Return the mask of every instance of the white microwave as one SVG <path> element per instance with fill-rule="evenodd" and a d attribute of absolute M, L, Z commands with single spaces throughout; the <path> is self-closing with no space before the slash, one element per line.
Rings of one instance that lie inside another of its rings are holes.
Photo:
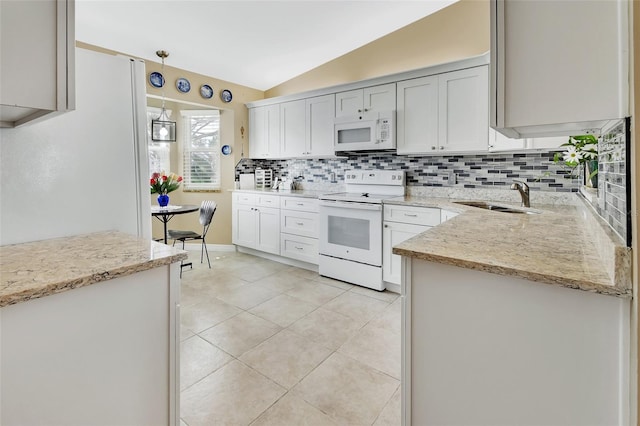
<path fill-rule="evenodd" d="M 379 112 L 368 112 L 352 117 L 336 117 L 334 123 L 334 131 L 335 137 L 334 141 L 335 151 L 356 151 L 379 150 L 392 150 L 396 149 L 395 122 L 396 115 L 395 111 L 381 111 Z"/>

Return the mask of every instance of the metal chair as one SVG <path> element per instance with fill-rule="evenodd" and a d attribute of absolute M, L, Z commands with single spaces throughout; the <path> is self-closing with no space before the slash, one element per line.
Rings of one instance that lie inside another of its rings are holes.
<path fill-rule="evenodd" d="M 214 214 L 217 208 L 217 204 L 214 201 L 206 200 L 201 203 L 199 218 L 199 222 L 203 226 L 203 230 L 201 234 L 192 231 L 172 230 L 168 230 L 168 237 L 174 240 L 173 245 L 175 246 L 176 241 L 181 241 L 183 250 L 185 247 L 185 241 L 189 240 L 201 240 L 201 263 L 203 263 L 203 255 L 206 253 L 209 269 L 211 266 L 205 239 Z M 181 265 L 180 276 L 182 273 L 182 268 L 188 266 L 192 267 L 192 262 L 182 263 Z"/>

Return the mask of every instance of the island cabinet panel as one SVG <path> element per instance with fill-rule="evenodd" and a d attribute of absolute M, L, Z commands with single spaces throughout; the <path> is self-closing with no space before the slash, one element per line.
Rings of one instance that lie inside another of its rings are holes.
<path fill-rule="evenodd" d="M 403 424 L 424 426 L 449 424 L 500 425 L 623 425 L 629 422 L 629 299 L 600 294 L 411 258 L 403 258 L 404 277 L 403 288 Z"/>
<path fill-rule="evenodd" d="M 175 425 L 179 423 L 179 262 L 0 308 L 1 394 L 0 425 Z"/>

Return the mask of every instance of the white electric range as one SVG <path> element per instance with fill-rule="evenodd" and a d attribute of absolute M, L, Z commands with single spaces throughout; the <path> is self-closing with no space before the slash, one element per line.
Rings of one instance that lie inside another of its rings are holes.
<path fill-rule="evenodd" d="M 319 250 L 319 274 L 325 276 L 381 291 L 385 289 L 382 274 L 382 246 L 383 200 L 405 195 L 405 177 L 403 171 L 381 170 L 346 170 L 345 175 L 346 192 L 325 194 L 320 197 L 319 217 L 320 221 Z"/>

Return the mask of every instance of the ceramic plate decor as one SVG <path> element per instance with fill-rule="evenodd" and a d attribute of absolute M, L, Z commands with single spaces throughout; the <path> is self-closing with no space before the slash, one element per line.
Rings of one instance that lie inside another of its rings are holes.
<path fill-rule="evenodd" d="M 178 78 L 176 81 L 176 87 L 180 92 L 184 93 L 188 93 L 190 90 L 190 83 L 187 79 L 183 78 Z"/>
<path fill-rule="evenodd" d="M 206 99 L 210 99 L 213 95 L 214 92 L 211 86 L 205 84 L 200 87 L 200 93 L 202 97 Z"/>
<path fill-rule="evenodd" d="M 221 149 L 223 155 L 229 155 L 231 152 L 231 147 L 228 145 L 223 145 Z"/>
<path fill-rule="evenodd" d="M 232 95 L 231 91 L 225 89 L 220 93 L 221 99 L 222 101 L 227 103 L 232 101 Z"/>
<path fill-rule="evenodd" d="M 151 72 L 149 76 L 149 81 L 151 85 L 157 88 L 160 88 L 164 86 L 164 78 L 162 74 L 158 72 Z"/>

